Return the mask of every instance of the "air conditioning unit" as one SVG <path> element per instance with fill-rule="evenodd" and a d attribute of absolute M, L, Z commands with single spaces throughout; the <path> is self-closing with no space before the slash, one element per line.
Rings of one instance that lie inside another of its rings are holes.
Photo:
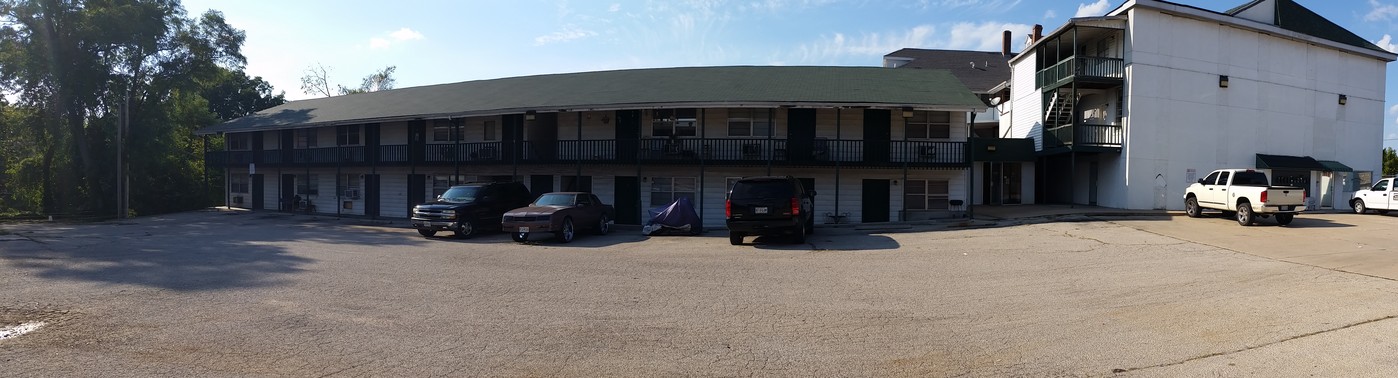
<path fill-rule="evenodd" d="M 342 197 L 353 199 L 360 199 L 360 193 L 359 189 L 347 189 L 342 193 Z"/>

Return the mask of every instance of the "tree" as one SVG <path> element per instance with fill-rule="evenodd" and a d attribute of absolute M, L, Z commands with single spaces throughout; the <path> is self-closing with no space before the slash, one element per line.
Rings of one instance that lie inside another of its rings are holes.
<path fill-rule="evenodd" d="M 393 89 L 396 82 L 392 75 L 396 70 L 396 66 L 388 66 L 383 69 L 363 78 L 361 86 L 357 88 L 350 88 L 335 84 L 336 89 L 332 90 L 328 73 L 329 69 L 319 63 L 306 69 L 306 74 L 301 77 L 301 87 L 304 93 L 314 95 L 329 97 L 337 95 L 343 95 L 370 92 Z"/>
<path fill-rule="evenodd" d="M 216 82 L 225 71 L 241 69 L 246 59 L 239 53 L 245 34 L 227 24 L 220 12 L 211 11 L 190 19 L 177 0 L 84 1 L 80 0 L 0 0 L 0 57 L 0 90 L 16 94 L 17 103 L 6 113 L 26 120 L 13 125 L 31 144 L 28 151 L 6 151 L 6 172 L 17 172 L 14 185 L 36 187 L 42 212 L 111 214 L 114 206 L 119 115 L 124 113 L 132 125 L 121 138 L 125 141 L 122 153 L 130 163 L 133 210 L 155 212 L 199 206 L 179 194 L 199 184 L 196 178 L 202 175 L 198 145 L 191 131 L 216 121 L 215 105 L 202 98 L 202 83 Z M 30 177 L 36 170 L 42 177 Z"/>
<path fill-rule="evenodd" d="M 1398 175 L 1398 153 L 1392 148 L 1385 147 L 1382 152 L 1382 164 L 1383 175 L 1388 176 Z"/>

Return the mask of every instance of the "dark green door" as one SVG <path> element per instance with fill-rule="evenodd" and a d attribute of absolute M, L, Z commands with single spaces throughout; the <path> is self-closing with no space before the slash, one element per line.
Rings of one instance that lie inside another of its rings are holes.
<path fill-rule="evenodd" d="M 264 174 L 253 174 L 251 177 L 251 201 L 252 199 L 251 209 L 258 210 L 264 209 Z"/>
<path fill-rule="evenodd" d="M 889 162 L 891 140 L 890 111 L 885 109 L 865 109 L 863 130 L 864 156 L 865 162 L 874 163 L 885 163 Z"/>
<path fill-rule="evenodd" d="M 365 158 L 367 163 L 374 164 L 380 161 L 379 153 L 380 149 L 380 124 L 376 123 L 364 124 L 364 138 Z"/>
<path fill-rule="evenodd" d="M 520 147 L 523 138 L 524 126 L 524 118 L 522 114 L 508 114 L 502 116 L 502 132 L 501 136 L 502 146 L 502 153 L 501 157 L 505 163 L 517 163 L 519 155 L 516 154 Z"/>
<path fill-rule="evenodd" d="M 554 176 L 550 175 L 532 175 L 531 178 L 530 189 L 533 195 L 531 199 L 536 198 L 540 195 L 554 191 L 554 186 L 553 182 Z"/>
<path fill-rule="evenodd" d="M 615 223 L 620 224 L 639 225 L 641 208 L 640 203 L 640 189 L 637 177 L 631 176 L 616 176 L 615 199 L 614 205 L 616 218 Z"/>
<path fill-rule="evenodd" d="M 296 207 L 295 196 L 295 175 L 289 174 L 284 174 L 281 176 L 281 180 L 280 210 L 292 210 Z"/>
<path fill-rule="evenodd" d="M 365 215 L 372 217 L 379 217 L 381 208 L 380 201 L 380 179 L 381 175 L 375 174 L 364 175 L 365 197 Z"/>
<path fill-rule="evenodd" d="M 789 161 L 799 163 L 808 163 L 814 161 L 814 148 L 816 132 L 816 109 L 793 108 L 788 110 L 788 128 L 787 157 Z"/>
<path fill-rule="evenodd" d="M 409 163 L 415 165 L 421 164 L 425 159 L 426 151 L 426 122 L 422 120 L 409 121 L 408 130 L 410 138 L 408 145 L 408 155 Z"/>
<path fill-rule="evenodd" d="M 861 223 L 880 222 L 889 222 L 890 195 L 890 184 L 889 180 L 883 179 L 864 179 L 862 187 L 862 212 Z"/>
<path fill-rule="evenodd" d="M 616 118 L 615 141 L 617 144 L 617 153 L 616 160 L 626 162 L 634 162 L 638 155 L 641 130 L 641 112 L 638 110 L 624 110 L 616 112 Z"/>
<path fill-rule="evenodd" d="M 407 186 L 408 190 L 407 197 L 408 215 L 412 214 L 411 209 L 416 205 L 421 204 L 426 202 L 426 184 L 427 176 L 422 174 L 409 174 Z"/>

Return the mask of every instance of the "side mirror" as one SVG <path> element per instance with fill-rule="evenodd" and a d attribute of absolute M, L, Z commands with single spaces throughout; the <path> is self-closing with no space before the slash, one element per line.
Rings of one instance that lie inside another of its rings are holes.
<path fill-rule="evenodd" d="M 443 197 L 442 195 L 438 195 L 437 197 L 436 195 L 436 200 L 439 201 L 440 201 L 444 198 Z"/>
<path fill-rule="evenodd" d="M 1201 178 L 1197 180 L 1197 183 L 1202 184 L 1204 184 L 1204 180 L 1205 179 Z"/>
<path fill-rule="evenodd" d="M 811 197 L 815 197 L 817 194 L 818 193 L 814 190 L 812 190 L 809 192 Z"/>

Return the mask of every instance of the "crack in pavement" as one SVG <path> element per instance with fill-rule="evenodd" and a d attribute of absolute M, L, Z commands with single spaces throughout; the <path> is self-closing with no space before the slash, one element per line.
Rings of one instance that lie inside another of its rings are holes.
<path fill-rule="evenodd" d="M 1384 317 L 1363 321 L 1342 326 L 1298 335 L 1283 339 L 1267 343 L 1229 351 L 1217 352 L 1187 359 L 1177 362 L 1125 369 L 1113 369 L 1112 373 L 1124 373 L 1136 371 L 1180 365 L 1199 360 L 1215 357 L 1229 355 L 1266 347 L 1321 334 L 1332 332 L 1392 319 L 1398 318 L 1398 315 L 1390 315 Z"/>

